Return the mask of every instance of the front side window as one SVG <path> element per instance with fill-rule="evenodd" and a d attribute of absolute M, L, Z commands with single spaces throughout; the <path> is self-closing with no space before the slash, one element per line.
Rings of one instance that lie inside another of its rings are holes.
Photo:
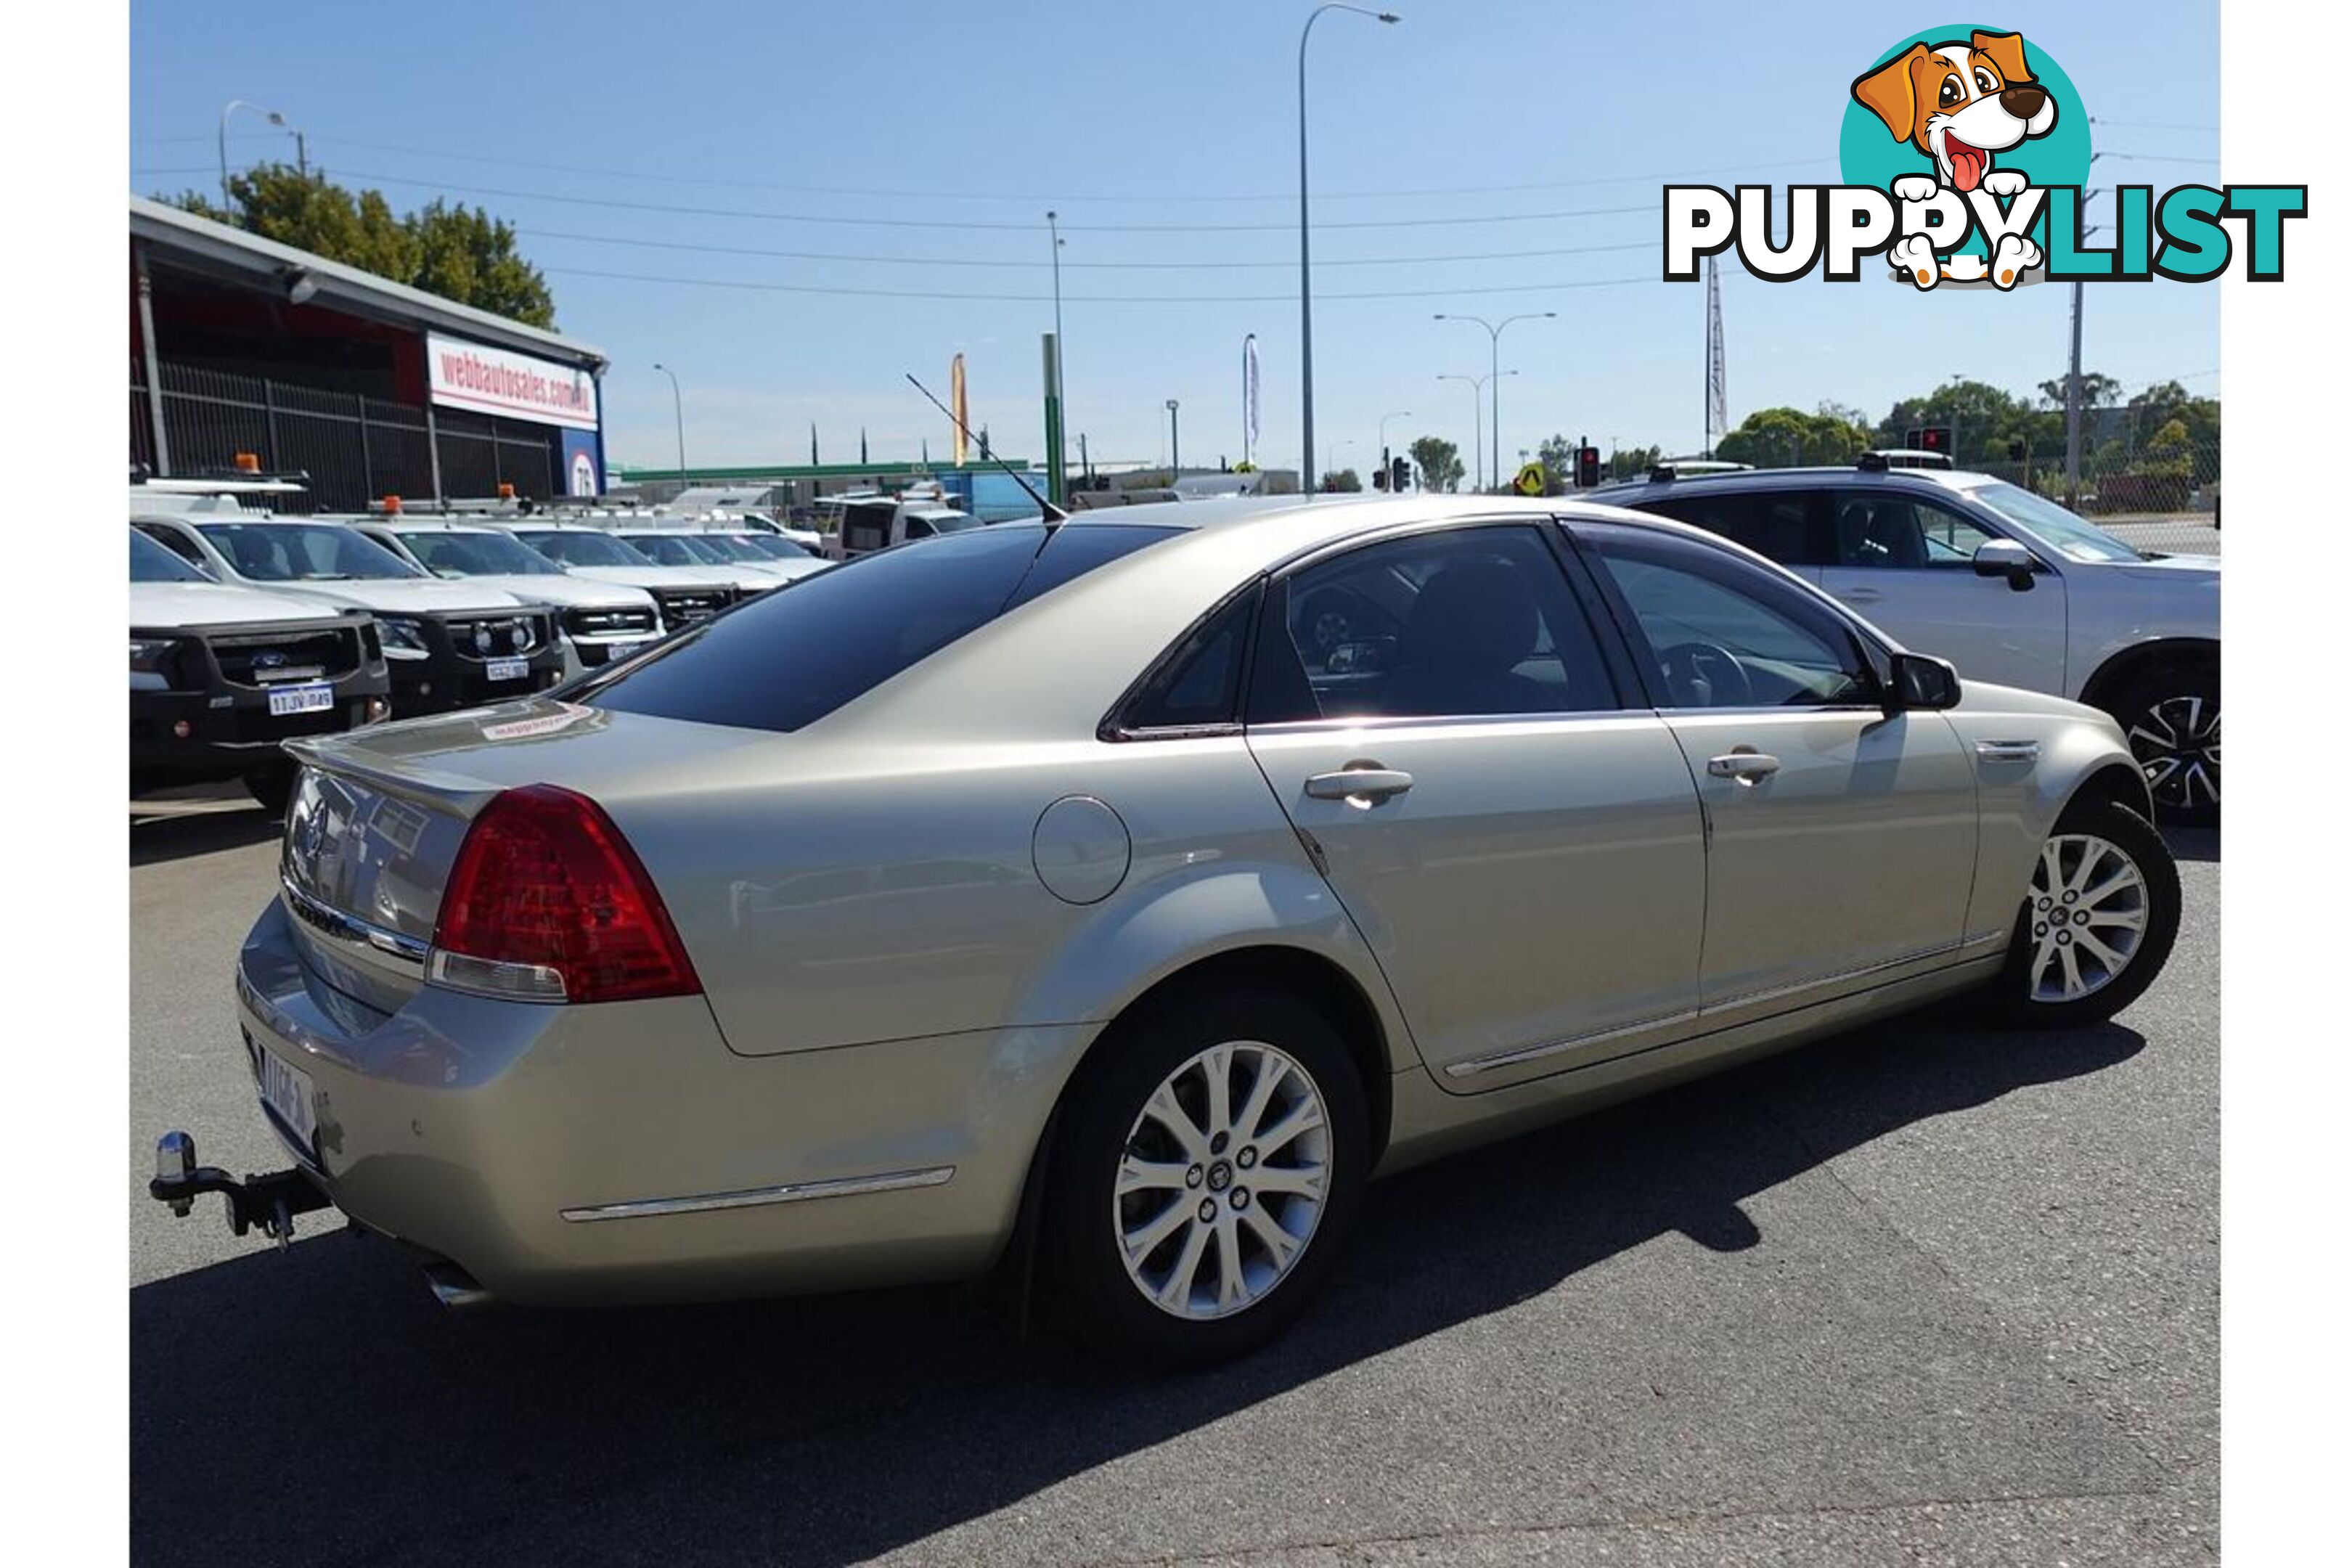
<path fill-rule="evenodd" d="M 352 530 L 334 523 L 256 523 L 206 522 L 197 525 L 205 538 L 244 578 L 260 582 L 300 582 L 422 577 L 423 571 Z"/>
<path fill-rule="evenodd" d="M 1996 536 L 1947 506 L 1910 496 L 1884 493 L 1858 493 L 1835 499 L 1835 566 L 1871 569 L 1969 568 L 1978 549 Z"/>
<path fill-rule="evenodd" d="M 1664 705 L 1677 708 L 1848 706 L 1875 701 L 1878 680 L 1859 640 L 1843 620 L 1801 590 L 1725 552 L 1679 540 L 1644 535 L 1633 529 L 1588 523 L 1580 529 L 1633 625 L 1627 630 L 1654 679 Z"/>
<path fill-rule="evenodd" d="M 213 568 L 197 545 L 170 524 L 142 524 L 133 525 L 143 536 L 152 539 L 178 557 L 209 574 Z"/>
<path fill-rule="evenodd" d="M 1534 527 L 1492 526 L 1417 535 L 1365 546 L 1305 568 L 1268 594 L 1252 684 L 1249 721 L 1261 724 L 1331 718 L 1439 718 L 1609 710 L 1619 705 L 1593 636 L 1542 535 Z"/>
<path fill-rule="evenodd" d="M 2061 552 L 2070 560 L 2088 562 L 2128 563 L 2143 559 L 2141 552 L 2053 500 L 2004 480 L 1976 487 L 1969 492 L 1975 500 Z"/>

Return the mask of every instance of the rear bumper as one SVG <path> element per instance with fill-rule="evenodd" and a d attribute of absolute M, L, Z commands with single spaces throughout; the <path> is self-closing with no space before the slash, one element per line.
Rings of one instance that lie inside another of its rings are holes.
<path fill-rule="evenodd" d="M 300 1148 L 279 1118 L 268 1120 L 343 1211 L 363 1225 L 456 1262 L 499 1300 L 545 1305 L 713 1299 L 962 1277 L 985 1270 L 1012 1232 L 1023 1182 L 1047 1114 L 1090 1031 L 1084 1027 L 989 1031 L 750 1059 L 729 1051 L 702 997 L 557 1007 L 495 1001 L 425 986 L 391 1016 L 366 1010 L 311 972 L 281 901 L 272 901 L 245 942 L 236 981 L 237 1014 L 253 1063 L 268 1051 L 309 1076 L 318 1128 L 315 1148 Z"/>

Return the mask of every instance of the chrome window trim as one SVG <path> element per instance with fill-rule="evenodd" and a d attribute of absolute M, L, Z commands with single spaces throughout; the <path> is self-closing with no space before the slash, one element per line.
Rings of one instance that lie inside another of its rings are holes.
<path fill-rule="evenodd" d="M 1528 712 L 1430 715 L 1373 715 L 1294 720 L 1237 727 L 1251 735 L 1277 736 L 1331 731 L 1381 731 L 1436 726 L 1458 727 L 1583 723 L 1603 721 L 1655 720 L 1661 713 L 1646 707 Z"/>
<path fill-rule="evenodd" d="M 953 1177 L 956 1167 L 948 1165 L 857 1176 L 812 1181 L 729 1192 L 666 1198 L 643 1199 L 565 1208 L 559 1212 L 563 1221 L 580 1223 L 720 1211 L 787 1203 L 925 1188 L 944 1184 Z"/>

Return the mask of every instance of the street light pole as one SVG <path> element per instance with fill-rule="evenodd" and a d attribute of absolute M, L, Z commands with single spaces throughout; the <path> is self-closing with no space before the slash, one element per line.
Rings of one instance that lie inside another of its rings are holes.
<path fill-rule="evenodd" d="M 1311 468 L 1314 444 L 1314 417 L 1307 111 L 1307 47 L 1314 23 L 1328 10 L 1347 10 L 1387 25 L 1401 19 L 1394 12 L 1377 12 L 1337 0 L 1328 0 L 1311 12 L 1301 30 L 1298 57 L 1300 300 L 1301 309 L 1302 466 Z"/>
<path fill-rule="evenodd" d="M 1510 316 L 1496 323 L 1490 323 L 1481 317 L 1459 314 L 1437 313 L 1433 319 L 1469 321 L 1485 328 L 1490 333 L 1490 365 L 1489 381 L 1493 383 L 1491 395 L 1493 399 L 1491 440 L 1494 444 L 1492 467 L 1496 482 L 1500 483 L 1499 431 L 1499 395 L 1498 345 L 1502 330 L 1518 321 L 1556 318 L 1558 312 L 1547 310 Z"/>
<path fill-rule="evenodd" d="M 1171 434 L 1171 487 L 1181 473 L 1181 459 L 1178 442 L 1179 429 L 1179 399 L 1170 398 L 1165 404 L 1170 416 Z"/>
<path fill-rule="evenodd" d="M 1065 243 L 1058 235 L 1056 210 L 1046 212 L 1052 243 L 1055 339 L 1054 366 L 1055 393 L 1066 417 L 1066 385 L 1065 376 L 1064 343 L 1059 258 Z M 1066 487 L 1064 476 L 1066 458 L 1058 430 L 1055 437 L 1055 449 L 1050 455 L 1050 469 L 1058 489 Z M 1066 494 L 1057 494 L 1055 499 L 1058 504 L 1066 500 Z"/>
<path fill-rule="evenodd" d="M 241 108 L 263 114 L 272 126 L 292 130 L 297 142 L 299 168 L 307 176 L 307 153 L 302 132 L 291 127 L 283 113 L 241 100 L 232 100 L 223 106 L 219 119 L 218 136 L 219 171 L 223 210 L 226 215 L 232 206 L 226 148 L 226 138 L 228 122 L 234 111 Z"/>
<path fill-rule="evenodd" d="M 1458 374 L 1440 374 L 1436 379 L 1463 381 L 1473 388 L 1474 437 L 1473 448 L 1474 468 L 1479 476 L 1474 479 L 1474 488 L 1483 489 L 1485 483 L 1483 467 L 1486 438 L 1482 429 L 1483 407 L 1481 397 L 1485 389 L 1499 375 L 1517 375 L 1517 371 L 1492 372 L 1486 376 L 1477 377 Z"/>
<path fill-rule="evenodd" d="M 665 365 L 657 363 L 652 367 L 667 375 L 672 380 L 677 429 L 678 479 L 682 489 L 687 485 L 688 475 L 685 443 L 683 432 L 682 396 L 677 374 Z"/>

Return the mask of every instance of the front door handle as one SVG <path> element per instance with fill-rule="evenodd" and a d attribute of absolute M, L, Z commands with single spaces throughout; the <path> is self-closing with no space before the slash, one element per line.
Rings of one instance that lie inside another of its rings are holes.
<path fill-rule="evenodd" d="M 1874 603 L 1881 601 L 1885 596 L 1884 591 L 1874 588 L 1858 586 L 1837 591 L 1837 596 L 1848 603 Z"/>
<path fill-rule="evenodd" d="M 1778 772 L 1781 764 L 1778 757 L 1759 752 L 1741 751 L 1710 758 L 1706 766 L 1710 776 L 1733 780 L 1740 785 L 1751 787 L 1761 779 Z"/>
<path fill-rule="evenodd" d="M 1411 789 L 1414 781 L 1409 773 L 1370 765 L 1352 765 L 1339 771 L 1310 775 L 1304 783 L 1308 797 L 1325 800 L 1340 800 L 1369 806 Z"/>

